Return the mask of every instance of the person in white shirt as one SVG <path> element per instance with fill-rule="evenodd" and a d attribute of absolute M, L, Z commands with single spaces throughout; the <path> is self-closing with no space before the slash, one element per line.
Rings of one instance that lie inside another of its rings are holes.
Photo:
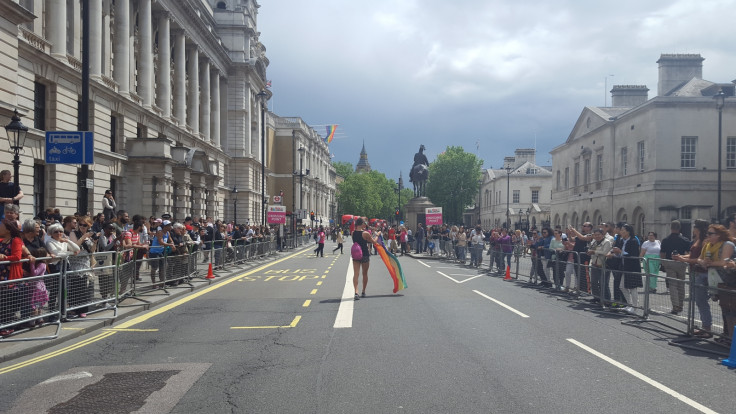
<path fill-rule="evenodd" d="M 640 257 L 648 258 L 646 262 L 648 273 L 653 276 L 649 278 L 649 290 L 652 294 L 657 292 L 657 286 L 660 263 L 660 254 L 661 244 L 659 240 L 657 240 L 657 234 L 654 232 L 649 232 L 647 236 L 647 240 L 642 243 L 641 248 Z"/>

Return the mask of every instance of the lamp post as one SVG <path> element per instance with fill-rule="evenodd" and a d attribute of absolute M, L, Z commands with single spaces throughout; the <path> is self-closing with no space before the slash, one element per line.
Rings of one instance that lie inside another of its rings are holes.
<path fill-rule="evenodd" d="M 261 193 L 262 197 L 261 218 L 261 224 L 265 226 L 266 218 L 265 207 L 267 202 L 265 194 L 265 123 L 266 103 L 268 95 L 264 89 L 257 94 L 257 96 L 261 101 L 261 162 L 262 166 L 261 171 Z"/>
<path fill-rule="evenodd" d="M 238 191 L 236 186 L 234 186 L 231 192 L 233 198 L 234 216 L 234 220 L 236 225 L 238 224 L 237 221 L 237 197 Z"/>
<path fill-rule="evenodd" d="M 309 175 L 309 168 L 305 171 L 303 168 L 303 153 L 307 150 L 301 144 L 297 150 L 299 153 L 299 162 L 300 168 L 298 172 L 294 171 L 293 176 L 299 176 L 300 179 L 299 184 L 299 210 L 302 211 L 303 209 L 303 177 Z M 304 216 L 299 218 L 304 219 Z"/>
<path fill-rule="evenodd" d="M 529 214 L 530 216 L 530 208 L 527 208 L 525 212 L 526 218 L 526 226 L 525 230 L 527 233 L 530 229 Z"/>
<path fill-rule="evenodd" d="M 482 190 L 482 186 L 483 180 L 479 178 L 478 183 L 479 187 L 478 202 L 478 219 L 477 224 L 481 224 L 481 210 L 482 212 L 481 204 Z"/>
<path fill-rule="evenodd" d="M 510 228 L 510 211 L 509 213 L 510 205 L 510 175 L 513 169 L 510 165 L 505 168 L 507 175 L 507 202 L 506 217 L 506 221 L 505 228 Z"/>
<path fill-rule="evenodd" d="M 17 109 L 16 109 L 10 123 L 4 127 L 6 131 L 10 148 L 11 148 L 14 154 L 14 157 L 12 162 L 14 170 L 13 177 L 14 181 L 13 196 L 14 198 L 19 192 L 19 169 L 21 162 L 19 158 L 19 153 L 21 149 L 23 149 L 27 134 L 28 128 L 22 124 Z"/>
<path fill-rule="evenodd" d="M 722 191 L 722 111 L 725 104 L 725 98 L 726 96 L 721 89 L 714 97 L 718 111 L 718 161 L 717 184 L 717 201 L 716 222 L 719 223 L 721 219 Z"/>

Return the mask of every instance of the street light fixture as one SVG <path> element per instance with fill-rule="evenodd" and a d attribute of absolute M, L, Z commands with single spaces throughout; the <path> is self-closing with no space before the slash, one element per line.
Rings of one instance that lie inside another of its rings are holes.
<path fill-rule="evenodd" d="M 19 167 L 21 163 L 19 157 L 19 153 L 23 148 L 27 134 L 28 128 L 22 124 L 17 110 L 16 108 L 10 122 L 5 128 L 10 148 L 13 150 L 14 156 L 12 163 L 14 169 L 14 173 L 13 177 L 14 181 L 14 188 L 13 190 L 14 196 L 18 194 L 19 190 Z"/>
<path fill-rule="evenodd" d="M 507 200 L 506 219 L 506 223 L 505 228 L 509 229 L 510 227 L 510 198 L 509 200 L 510 194 L 510 175 L 513 170 L 512 166 L 508 166 L 505 168 L 507 175 Z"/>
<path fill-rule="evenodd" d="M 481 204 L 482 190 L 482 186 L 483 180 L 479 178 L 478 183 L 479 187 L 478 202 L 478 224 L 481 224 Z"/>
<path fill-rule="evenodd" d="M 718 161 L 717 184 L 717 201 L 716 222 L 720 222 L 721 218 L 722 186 L 722 114 L 726 96 L 722 89 L 714 97 L 718 111 Z"/>
<path fill-rule="evenodd" d="M 307 149 L 304 146 L 300 145 L 297 151 L 299 152 L 299 162 L 300 168 L 298 171 L 294 171 L 293 176 L 299 176 L 300 179 L 299 184 L 299 210 L 302 211 L 303 209 L 303 177 L 309 175 L 309 169 L 303 170 L 303 155 Z M 305 218 L 300 216 L 303 220 Z"/>
<path fill-rule="evenodd" d="M 266 218 L 265 206 L 267 202 L 265 194 L 265 120 L 265 116 L 267 109 L 266 103 L 268 98 L 268 95 L 265 90 L 261 90 L 257 95 L 261 102 L 261 166 L 262 164 L 261 173 L 261 191 L 262 199 L 261 224 L 265 226 Z"/>
<path fill-rule="evenodd" d="M 237 197 L 238 191 L 236 186 L 234 186 L 231 192 L 231 193 L 233 197 L 234 217 L 235 224 L 237 225 Z"/>

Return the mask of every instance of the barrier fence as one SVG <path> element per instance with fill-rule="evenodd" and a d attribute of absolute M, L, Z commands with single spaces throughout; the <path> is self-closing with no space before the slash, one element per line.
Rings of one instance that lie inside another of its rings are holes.
<path fill-rule="evenodd" d="M 144 251 L 132 250 L 80 254 L 63 258 L 37 258 L 36 262 L 48 264 L 48 274 L 0 282 L 0 342 L 51 339 L 58 337 L 61 322 L 94 319 L 111 319 L 116 317 L 121 300 L 132 298 L 145 302 L 144 296 L 158 290 L 168 295 L 168 289 L 179 287 L 191 288 L 190 280 L 207 277 L 207 270 L 200 269 L 200 265 L 216 267 L 222 269 L 251 261 L 267 259 L 278 251 L 276 239 L 262 242 L 227 244 L 223 242 L 219 248 L 212 242 L 203 250 L 188 248 L 166 251 L 161 255 L 146 255 Z M 56 325 L 56 330 L 52 335 L 24 336 L 20 338 L 14 336 L 46 325 Z M 17 262 L 0 262 L 0 266 L 23 265 L 28 259 Z M 112 311 L 99 318 L 94 315 L 103 311 Z"/>

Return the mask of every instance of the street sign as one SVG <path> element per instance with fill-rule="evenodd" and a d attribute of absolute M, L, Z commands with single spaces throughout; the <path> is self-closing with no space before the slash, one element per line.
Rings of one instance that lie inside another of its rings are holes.
<path fill-rule="evenodd" d="M 430 208 L 425 208 L 425 220 L 427 226 L 436 225 L 442 225 L 442 207 L 432 207 Z"/>
<path fill-rule="evenodd" d="M 267 222 L 270 224 L 285 224 L 286 220 L 286 207 L 277 205 L 269 205 L 267 212 Z"/>
<path fill-rule="evenodd" d="M 46 164 L 94 164 L 94 137 L 92 132 L 78 131 L 46 131 Z"/>
<path fill-rule="evenodd" d="M 273 196 L 273 202 L 277 204 L 281 204 L 282 200 L 282 197 L 280 196 Z"/>
<path fill-rule="evenodd" d="M 94 179 L 86 179 L 85 187 L 89 189 L 93 189 L 94 187 Z"/>

